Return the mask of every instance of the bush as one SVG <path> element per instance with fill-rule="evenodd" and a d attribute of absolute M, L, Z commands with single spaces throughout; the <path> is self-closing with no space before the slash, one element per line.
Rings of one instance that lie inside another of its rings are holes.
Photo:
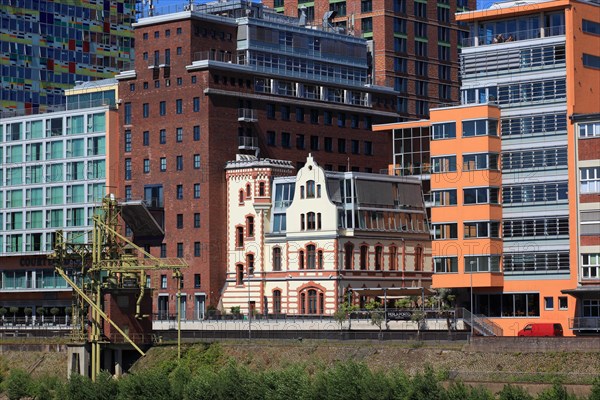
<path fill-rule="evenodd" d="M 58 377 L 54 376 L 43 376 L 36 379 L 34 385 L 32 394 L 35 400 L 52 400 L 56 398 L 62 398 L 56 395 L 62 390 L 62 385 Z"/>
<path fill-rule="evenodd" d="M 454 382 L 447 388 L 447 396 L 448 400 L 494 400 L 495 398 L 491 392 L 485 388 L 480 386 L 474 387 L 465 384 L 461 382 Z"/>
<path fill-rule="evenodd" d="M 26 397 L 30 397 L 34 393 L 33 386 L 34 386 L 33 381 L 30 375 L 25 371 L 21 369 L 12 369 L 9 374 L 6 380 L 5 385 L 6 393 L 9 400 L 18 400 Z"/>
<path fill-rule="evenodd" d="M 600 400 L 600 376 L 599 376 L 594 379 L 594 380 L 591 392 L 589 397 L 588 400 Z"/>
<path fill-rule="evenodd" d="M 118 399 L 125 400 L 144 400 L 148 399 L 159 400 L 172 400 L 170 383 L 168 379 L 164 379 L 169 373 L 162 368 L 154 368 L 123 376 L 118 382 Z"/>
<path fill-rule="evenodd" d="M 539 400 L 575 400 L 578 398 L 574 395 L 568 393 L 565 387 L 561 384 L 556 382 L 553 386 L 541 392 L 537 398 Z"/>
<path fill-rule="evenodd" d="M 446 398 L 446 393 L 444 388 L 440 384 L 435 375 L 434 369 L 428 366 L 423 373 L 417 373 L 411 381 L 409 397 L 408 395 L 407 400 L 442 400 Z"/>
<path fill-rule="evenodd" d="M 504 386 L 502 390 L 498 394 L 498 400 L 533 400 L 533 397 L 530 395 L 521 387 L 508 384 Z"/>

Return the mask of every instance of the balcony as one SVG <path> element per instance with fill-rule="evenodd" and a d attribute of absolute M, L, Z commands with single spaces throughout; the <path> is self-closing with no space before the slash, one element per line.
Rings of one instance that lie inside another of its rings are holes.
<path fill-rule="evenodd" d="M 477 272 L 472 274 L 454 273 L 434 273 L 432 277 L 432 287 L 437 288 L 467 288 L 471 287 L 478 288 L 499 287 L 503 287 L 504 283 L 504 277 L 502 272 Z"/>
<path fill-rule="evenodd" d="M 510 42 L 548 37 L 565 35 L 565 26 L 556 26 L 552 27 L 544 27 L 537 29 L 516 31 L 512 32 L 490 32 L 485 35 L 476 36 L 463 39 L 461 43 L 463 47 L 475 47 L 484 45 L 499 44 Z"/>
<path fill-rule="evenodd" d="M 257 116 L 257 114 L 255 110 L 246 108 L 239 108 L 238 111 L 238 121 L 245 122 L 256 122 L 258 121 Z"/>
<path fill-rule="evenodd" d="M 585 331 L 589 331 L 600 332 L 600 317 L 576 317 L 569 319 L 569 329 L 582 332 Z"/>
<path fill-rule="evenodd" d="M 241 150 L 254 150 L 258 149 L 258 142 L 256 137 L 245 136 L 241 136 L 239 137 L 238 138 L 238 149 Z"/>

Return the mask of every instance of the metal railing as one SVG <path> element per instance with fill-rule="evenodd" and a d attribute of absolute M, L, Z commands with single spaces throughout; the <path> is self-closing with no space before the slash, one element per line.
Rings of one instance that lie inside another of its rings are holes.
<path fill-rule="evenodd" d="M 491 319 L 484 315 L 471 313 L 471 311 L 465 308 L 461 308 L 463 309 L 459 309 L 459 315 L 462 315 L 463 322 L 469 325 L 473 324 L 473 329 L 479 332 L 485 336 L 503 336 L 503 331 L 501 327 L 493 322 Z"/>
<path fill-rule="evenodd" d="M 59 112 L 97 107 L 106 106 L 113 108 L 116 106 L 115 101 L 104 99 L 99 99 L 87 101 L 70 102 L 67 98 L 67 104 L 53 105 L 45 107 L 22 109 L 11 111 L 4 111 L 0 113 L 0 119 L 35 115 Z"/>
<path fill-rule="evenodd" d="M 576 317 L 574 318 L 569 318 L 569 329 L 576 330 L 591 330 L 600 331 L 600 317 Z"/>
<path fill-rule="evenodd" d="M 247 108 L 239 108 L 238 111 L 238 121 L 250 121 L 254 122 L 257 121 L 257 113 L 255 110 Z"/>
<path fill-rule="evenodd" d="M 542 27 L 538 29 L 525 30 L 508 32 L 500 32 L 484 35 L 480 35 L 463 39 L 461 43 L 463 47 L 475 47 L 483 45 L 498 44 L 517 41 L 564 35 L 565 33 L 565 26 L 557 26 L 553 27 Z"/>
<path fill-rule="evenodd" d="M 238 147 L 254 148 L 258 147 L 257 138 L 253 137 L 244 136 L 240 136 L 239 138 L 238 136 Z"/>

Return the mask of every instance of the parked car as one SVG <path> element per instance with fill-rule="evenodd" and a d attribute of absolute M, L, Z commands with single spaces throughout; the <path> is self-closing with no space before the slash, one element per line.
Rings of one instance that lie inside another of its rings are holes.
<path fill-rule="evenodd" d="M 563 329 L 561 323 L 533 323 L 527 325 L 521 330 L 518 332 L 518 336 L 548 337 L 557 336 L 563 336 Z"/>

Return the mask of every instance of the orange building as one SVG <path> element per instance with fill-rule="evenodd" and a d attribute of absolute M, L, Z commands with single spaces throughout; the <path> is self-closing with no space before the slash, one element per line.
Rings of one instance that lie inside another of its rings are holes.
<path fill-rule="evenodd" d="M 597 116 L 600 108 L 600 5 L 592 2 L 561 0 L 530 3 L 516 2 L 495 3 L 491 8 L 456 15 L 458 21 L 471 25 L 471 36 L 463 44 L 461 55 L 461 105 L 431 110 L 431 120 L 375 126 L 376 131 L 394 130 L 394 163 L 391 168 L 394 174 L 406 175 L 406 155 L 419 161 L 419 167 L 431 181 L 430 195 L 434 264 L 433 287 L 456 289 L 459 305 L 474 312 L 473 328 L 481 334 L 514 335 L 528 323 L 541 322 L 562 323 L 566 335 L 598 333 L 600 326 L 600 265 L 600 218 L 585 208 L 579 216 L 580 199 L 598 204 L 600 170 L 597 157 L 585 158 L 585 165 L 578 167 L 574 115 L 589 114 Z M 428 154 L 412 155 L 409 138 L 429 136 Z M 597 124 L 588 124 L 585 129 L 596 133 Z M 585 195 L 578 195 L 578 185 L 585 189 Z"/>

